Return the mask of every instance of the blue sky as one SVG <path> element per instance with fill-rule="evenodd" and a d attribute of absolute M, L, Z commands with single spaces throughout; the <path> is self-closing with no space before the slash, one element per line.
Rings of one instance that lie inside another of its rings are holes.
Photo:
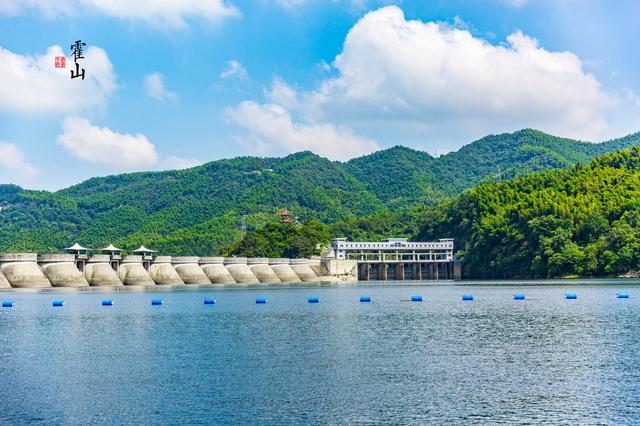
<path fill-rule="evenodd" d="M 54 3 L 43 0 L 0 0 L 0 182 L 53 190 L 71 185 L 93 176 L 135 171 L 184 167 L 238 155 L 279 156 L 306 149 L 341 161 L 400 143 L 438 156 L 488 134 L 533 127 L 558 135 L 598 141 L 640 130 L 640 76 L 636 43 L 640 38 L 640 3 L 635 1 L 545 0 L 409 1 L 321 0 L 63 0 Z M 53 56 L 70 54 L 69 45 L 79 38 L 87 43 L 86 80 L 70 80 L 68 70 L 53 69 Z"/>

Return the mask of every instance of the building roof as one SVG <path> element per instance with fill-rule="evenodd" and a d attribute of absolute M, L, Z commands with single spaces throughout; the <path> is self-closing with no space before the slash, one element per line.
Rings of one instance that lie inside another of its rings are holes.
<path fill-rule="evenodd" d="M 124 251 L 121 249 L 113 246 L 113 244 L 110 244 L 110 245 L 106 247 L 101 249 L 101 251 L 114 252 L 119 252 Z"/>
<path fill-rule="evenodd" d="M 150 253 L 155 252 L 157 251 L 153 250 L 147 248 L 143 245 L 141 245 L 138 249 L 134 250 L 133 249 L 133 253 Z"/>
<path fill-rule="evenodd" d="M 74 244 L 74 245 L 63 249 L 63 250 L 68 251 L 90 251 L 91 249 L 83 247 L 77 243 Z"/>

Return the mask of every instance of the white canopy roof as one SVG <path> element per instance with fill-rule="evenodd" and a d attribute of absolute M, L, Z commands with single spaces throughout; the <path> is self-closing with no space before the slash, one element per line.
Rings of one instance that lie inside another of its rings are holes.
<path fill-rule="evenodd" d="M 143 245 L 142 244 L 139 248 L 133 251 L 135 253 L 151 253 L 156 251 L 147 248 Z"/>
<path fill-rule="evenodd" d="M 65 248 L 62 250 L 71 251 L 87 251 L 92 250 L 84 247 L 83 247 L 77 243 L 76 242 L 73 246 Z"/>
<path fill-rule="evenodd" d="M 113 246 L 113 244 L 110 244 L 110 245 L 106 247 L 101 249 L 101 251 L 113 252 L 117 252 L 124 251 L 121 249 Z"/>

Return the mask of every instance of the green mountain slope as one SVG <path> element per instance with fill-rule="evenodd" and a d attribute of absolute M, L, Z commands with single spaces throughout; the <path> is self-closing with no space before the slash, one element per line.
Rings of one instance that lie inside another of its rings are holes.
<path fill-rule="evenodd" d="M 28 251 L 51 252 L 76 240 L 91 247 L 100 247 L 112 242 L 128 248 L 143 243 L 169 254 L 215 254 L 223 245 L 239 240 L 241 216 L 245 212 L 248 229 L 255 229 L 278 218 L 278 209 L 287 208 L 302 221 L 314 219 L 333 226 L 332 230 L 356 238 L 371 238 L 394 232 L 410 236 L 416 232 L 420 210 L 446 197 L 459 194 L 477 183 L 494 180 L 499 169 L 504 177 L 588 161 L 599 153 L 640 143 L 640 134 L 601 144 L 590 144 L 554 137 L 530 129 L 510 134 L 489 136 L 439 158 L 404 147 L 395 147 L 343 163 L 333 162 L 308 152 L 293 154 L 283 158 L 243 157 L 213 162 L 186 170 L 134 173 L 92 179 L 55 193 L 25 190 L 12 185 L 0 185 L 0 251 Z"/>
<path fill-rule="evenodd" d="M 403 207 L 408 203 L 415 204 L 432 202 L 440 196 L 433 192 L 433 175 L 431 171 L 436 160 L 427 153 L 400 146 L 395 147 L 351 160 L 344 165 L 347 171 L 365 184 L 366 188 L 387 204 L 388 208 Z"/>
<path fill-rule="evenodd" d="M 638 270 L 640 266 L 640 146 L 599 157 L 586 166 L 579 164 L 566 169 L 543 172 L 503 182 L 488 183 L 477 187 L 429 211 L 418 238 L 430 238 L 445 235 L 455 238 L 463 256 L 466 273 L 474 278 L 515 278 L 554 277 L 566 275 L 615 275 Z"/>

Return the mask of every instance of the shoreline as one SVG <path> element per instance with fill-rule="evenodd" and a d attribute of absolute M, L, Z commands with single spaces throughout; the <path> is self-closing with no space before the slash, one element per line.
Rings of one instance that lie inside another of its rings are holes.
<path fill-rule="evenodd" d="M 323 281 L 286 284 L 279 283 L 229 284 L 200 284 L 178 285 L 104 286 L 74 287 L 15 288 L 0 288 L 0 294 L 21 293 L 61 294 L 70 293 L 132 293 L 177 292 L 223 290 L 273 290 L 319 288 L 407 287 L 435 288 L 440 287 L 506 287 L 552 286 L 565 287 L 608 286 L 640 286 L 640 278 L 591 278 L 587 279 L 565 278 L 558 278 L 554 279 L 506 280 L 468 280 L 456 281 L 452 280 L 426 281 L 359 281 L 355 282 L 339 281 Z"/>

